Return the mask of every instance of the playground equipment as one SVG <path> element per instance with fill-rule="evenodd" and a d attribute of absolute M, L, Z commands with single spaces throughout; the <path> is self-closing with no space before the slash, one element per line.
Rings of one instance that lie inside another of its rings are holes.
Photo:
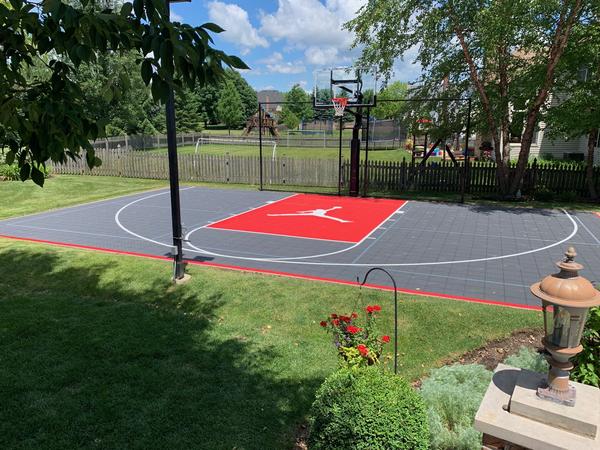
<path fill-rule="evenodd" d="M 254 129 L 259 127 L 259 122 L 262 122 L 261 127 L 264 130 L 268 130 L 271 135 L 276 138 L 279 138 L 279 133 L 277 127 L 278 123 L 267 111 L 262 114 L 256 113 L 247 120 L 246 126 L 241 136 L 248 136 Z M 258 117 L 262 115 L 262 118 Z"/>

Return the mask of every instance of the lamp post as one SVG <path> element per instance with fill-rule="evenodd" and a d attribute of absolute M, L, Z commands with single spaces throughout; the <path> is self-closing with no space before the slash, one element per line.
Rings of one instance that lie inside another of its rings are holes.
<path fill-rule="evenodd" d="M 181 220 L 181 213 L 179 189 L 179 179 L 176 134 L 176 125 L 173 88 L 169 85 L 168 90 L 168 98 L 165 107 L 166 117 L 167 139 L 169 171 L 171 211 L 173 242 L 173 262 L 174 266 L 173 275 L 173 281 L 183 280 L 185 273 L 185 265 L 183 261 L 183 234 Z M 167 13 L 170 15 L 170 3 L 181 2 L 188 2 L 192 0 L 166 0 Z"/>
<path fill-rule="evenodd" d="M 542 342 L 550 356 L 547 357 L 550 367 L 547 378 L 547 385 L 540 386 L 537 390 L 538 397 L 568 406 L 574 406 L 576 398 L 575 388 L 569 384 L 569 376 L 573 365 L 569 360 L 583 350 L 580 343 L 585 324 L 588 311 L 591 307 L 600 305 L 600 292 L 585 278 L 578 275 L 578 271 L 582 270 L 583 266 L 575 262 L 576 253 L 574 247 L 569 247 L 565 254 L 566 259 L 555 264 L 561 269 L 559 273 L 547 276 L 540 282 L 533 284 L 530 288 L 532 294 L 541 300 L 544 319 L 544 337 Z"/>

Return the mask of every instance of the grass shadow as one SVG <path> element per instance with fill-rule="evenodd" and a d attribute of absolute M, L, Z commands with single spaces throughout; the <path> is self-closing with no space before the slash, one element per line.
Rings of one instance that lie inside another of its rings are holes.
<path fill-rule="evenodd" d="M 91 258 L 87 265 L 71 263 L 51 252 L 5 248 L 0 250 L 0 267 L 4 275 L 0 281 L 0 356 L 0 384 L 3 406 L 0 412 L 0 447 L 5 448 L 162 448 L 259 449 L 290 446 L 295 421 L 305 413 L 321 380 L 308 377 L 286 379 L 276 372 L 278 354 L 274 348 L 257 347 L 251 340 L 218 332 L 222 320 L 223 292 L 213 291 L 207 282 L 202 296 L 184 286 L 174 287 L 167 281 L 148 284 L 135 273 L 111 276 L 112 264 Z"/>

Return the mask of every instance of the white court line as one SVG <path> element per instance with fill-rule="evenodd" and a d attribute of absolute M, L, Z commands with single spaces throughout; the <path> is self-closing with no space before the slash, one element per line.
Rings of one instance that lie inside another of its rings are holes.
<path fill-rule="evenodd" d="M 390 267 L 429 266 L 472 263 L 499 260 L 527 255 L 543 251 L 565 243 L 578 233 L 578 227 L 577 223 L 569 213 L 563 209 L 563 213 L 570 221 L 573 226 L 572 232 L 566 237 L 554 243 L 539 248 L 516 253 L 483 258 L 478 258 L 462 260 L 409 263 L 348 263 L 330 262 L 298 261 L 291 258 L 280 259 L 276 258 L 253 258 L 222 254 L 214 252 L 205 251 L 190 244 L 188 245 L 193 248 L 184 247 L 186 251 L 199 254 L 246 261 L 265 262 L 299 265 L 334 266 L 361 267 L 381 266 Z M 136 200 L 122 207 L 115 215 L 115 220 L 119 226 L 121 228 L 128 233 L 143 240 L 167 247 L 171 248 L 171 245 L 160 242 L 147 238 L 129 230 L 120 223 L 119 218 L 120 213 L 128 207 L 140 201 L 160 195 L 163 195 L 168 192 L 156 194 Z M 349 250 L 356 247 L 370 236 L 370 235 L 379 228 L 376 228 L 358 244 L 352 246 L 345 251 Z M 185 239 L 187 240 L 194 229 L 186 235 Z"/>
<path fill-rule="evenodd" d="M 134 240 L 138 240 L 128 236 L 119 236 L 110 234 L 98 233 L 87 232 L 71 230 L 60 229 L 45 227 L 27 225 L 17 224 L 8 223 L 7 226 L 19 227 L 22 228 L 35 229 L 47 231 L 52 231 L 61 232 L 69 234 L 78 234 L 95 236 L 100 237 L 107 237 L 121 239 Z"/>
<path fill-rule="evenodd" d="M 483 258 L 478 258 L 463 260 L 440 261 L 411 263 L 380 263 L 376 262 L 368 263 L 350 263 L 328 262 L 297 261 L 299 258 L 294 259 L 290 258 L 280 259 L 274 258 L 270 259 L 258 258 L 248 258 L 203 251 L 197 247 L 190 245 L 196 253 L 225 258 L 263 262 L 269 262 L 285 264 L 302 265 L 331 266 L 362 267 L 382 266 L 387 267 L 429 266 L 442 265 L 460 264 L 482 262 L 498 260 L 522 256 L 543 251 L 554 247 L 560 245 L 569 240 L 578 232 L 578 225 L 567 211 L 563 210 L 564 213 L 573 225 L 573 229 L 570 235 L 552 244 L 539 248 L 516 253 Z M 331 253 L 342 253 L 340 251 Z"/>
<path fill-rule="evenodd" d="M 310 259 L 335 255 L 349 251 L 359 246 L 375 232 L 379 229 L 384 229 L 381 226 L 400 209 L 404 207 L 409 201 L 405 201 L 402 205 L 390 214 L 357 243 L 346 248 L 331 252 L 321 254 L 293 257 L 256 258 L 257 261 L 270 261 L 268 262 L 278 261 L 282 262 L 287 261 L 294 261 L 304 259 Z M 197 252 L 199 252 L 213 256 L 223 256 L 212 252 L 205 253 L 205 249 L 199 248 L 188 242 L 188 245 Z M 206 227 L 204 226 L 192 230 L 186 235 L 185 240 L 189 242 L 189 237 L 195 232 Z M 305 238 L 309 240 L 313 238 Z"/>
<path fill-rule="evenodd" d="M 583 227 L 592 237 L 598 244 L 600 244 L 600 240 L 595 236 L 583 222 L 579 217 L 576 217 L 577 220 Z"/>
<path fill-rule="evenodd" d="M 469 278 L 461 277 L 446 275 L 434 274 L 430 272 L 425 273 L 423 272 L 417 272 L 409 271 L 394 269 L 390 269 L 391 272 L 410 275 L 424 275 L 428 277 L 441 278 L 448 278 L 446 279 L 465 281 L 482 283 L 483 284 L 494 284 L 502 286 L 508 285 L 514 287 L 529 288 L 529 285 L 524 285 L 515 283 L 485 280 L 486 279 Z"/>
<path fill-rule="evenodd" d="M 143 240 L 172 249 L 174 247 L 170 244 L 166 244 L 162 242 L 151 239 L 140 235 L 130 230 L 121 224 L 120 219 L 120 214 L 127 208 L 132 205 L 145 200 L 162 195 L 168 194 L 171 191 L 167 191 L 140 198 L 129 203 L 120 208 L 115 214 L 114 219 L 117 224 L 123 231 L 136 237 Z M 180 192 L 187 190 L 194 189 L 194 186 L 181 189 L 180 188 Z"/>

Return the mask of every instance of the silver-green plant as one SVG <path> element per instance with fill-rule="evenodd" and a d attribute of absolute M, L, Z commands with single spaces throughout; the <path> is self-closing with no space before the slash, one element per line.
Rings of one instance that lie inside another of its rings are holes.
<path fill-rule="evenodd" d="M 428 408 L 428 412 L 430 435 L 430 448 L 436 450 L 477 450 L 481 448 L 481 434 L 473 428 L 473 422 L 477 411 L 492 377 L 492 373 L 483 366 L 475 364 L 463 365 L 446 366 L 432 371 L 430 377 L 423 381 L 420 392 Z"/>
<path fill-rule="evenodd" d="M 541 373 L 544 373 L 548 371 L 548 364 L 543 356 L 533 349 L 526 347 L 521 347 L 517 353 L 512 355 L 508 356 L 504 362 L 508 365 Z"/>

